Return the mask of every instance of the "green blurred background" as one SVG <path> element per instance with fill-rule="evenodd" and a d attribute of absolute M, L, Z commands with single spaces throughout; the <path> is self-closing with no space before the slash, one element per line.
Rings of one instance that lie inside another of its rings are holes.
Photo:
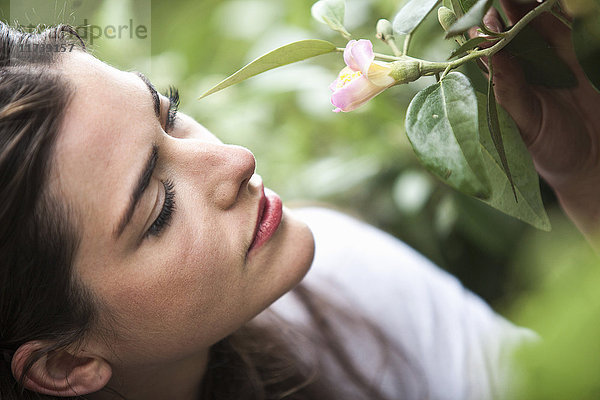
<path fill-rule="evenodd" d="M 542 196 L 554 228 L 550 233 L 538 231 L 440 183 L 419 165 L 404 132 L 404 117 L 411 98 L 421 89 L 435 82 L 432 77 L 386 91 L 356 112 L 333 114 L 328 87 L 344 64 L 340 54 L 327 55 L 272 71 L 199 101 L 195 100 L 200 94 L 259 55 L 291 41 L 308 38 L 328 39 L 343 48 L 345 41 L 310 17 L 311 0 L 180 0 L 162 1 L 136 0 L 76 1 L 55 4 L 52 23 L 59 21 L 71 23 L 84 16 L 90 24 L 102 26 L 125 16 L 145 21 L 151 36 L 138 48 L 126 48 L 99 38 L 91 47 L 93 54 L 117 67 L 144 71 L 161 91 L 173 85 L 180 89 L 182 110 L 198 120 L 225 142 L 239 144 L 251 149 L 257 158 L 257 172 L 289 205 L 322 204 L 332 206 L 363 219 L 404 240 L 440 266 L 458 277 L 465 285 L 488 301 L 498 312 L 549 337 L 542 350 L 529 357 L 533 379 L 549 391 L 530 391 L 527 398 L 599 398 L 600 349 L 596 319 L 600 305 L 598 259 L 560 209 L 551 191 L 542 183 Z M 356 38 L 372 39 L 378 52 L 389 52 L 385 45 L 375 39 L 375 22 L 380 18 L 391 19 L 405 0 L 347 0 L 346 25 Z M 410 54 L 432 60 L 445 60 L 454 43 L 443 40 L 443 31 L 432 14 L 416 32 Z M 1 0 L 0 18 L 13 22 L 9 1 Z M 485 84 L 475 66 L 465 70 L 477 86 Z M 565 378 L 584 392 L 561 392 Z"/>

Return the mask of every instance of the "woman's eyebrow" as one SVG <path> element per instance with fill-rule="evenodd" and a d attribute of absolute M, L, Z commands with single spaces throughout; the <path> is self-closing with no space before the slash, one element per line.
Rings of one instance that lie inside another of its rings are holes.
<path fill-rule="evenodd" d="M 142 81 L 146 84 L 152 96 L 153 100 L 155 113 L 158 118 L 160 118 L 160 99 L 157 91 L 153 85 L 147 77 L 142 73 L 137 71 L 133 71 L 133 73 L 140 77 Z"/>
<path fill-rule="evenodd" d="M 113 229 L 115 239 L 119 238 L 130 221 L 137 205 L 149 184 L 151 178 L 157 163 L 158 155 L 158 146 L 154 144 L 150 155 L 147 160 L 130 197 L 130 201 L 128 206 L 120 219 L 118 224 L 114 230 Z"/>

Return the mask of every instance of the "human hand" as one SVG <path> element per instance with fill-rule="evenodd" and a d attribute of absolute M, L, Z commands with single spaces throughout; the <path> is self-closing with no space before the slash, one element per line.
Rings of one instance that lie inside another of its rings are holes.
<path fill-rule="evenodd" d="M 551 88 L 529 84 L 517 60 L 506 51 L 501 51 L 493 56 L 494 80 L 497 101 L 513 117 L 530 152 L 538 172 L 555 191 L 564 210 L 580 229 L 593 242 L 600 243 L 590 237 L 600 234 L 600 95 L 589 82 L 576 58 L 571 39 L 571 33 L 568 27 L 551 14 L 544 13 L 531 22 L 531 26 L 539 32 L 571 69 L 579 84 L 572 88 Z M 502 0 L 501 4 L 511 24 L 515 23 L 537 3 L 526 4 L 509 0 Z M 498 11 L 492 8 L 483 20 L 491 31 L 503 31 L 503 26 Z"/>

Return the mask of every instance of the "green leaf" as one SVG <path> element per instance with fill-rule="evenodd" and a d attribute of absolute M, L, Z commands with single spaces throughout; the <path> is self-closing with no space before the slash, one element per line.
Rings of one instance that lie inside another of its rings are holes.
<path fill-rule="evenodd" d="M 319 22 L 327 24 L 332 30 L 337 31 L 344 35 L 351 36 L 344 27 L 345 9 L 345 0 L 320 0 L 313 4 L 311 11 L 312 17 Z"/>
<path fill-rule="evenodd" d="M 407 111 L 406 124 L 407 135 L 418 158 L 428 169 L 446 183 L 464 193 L 481 198 L 489 197 L 491 189 L 485 170 L 479 135 L 477 105 L 476 95 L 467 77 L 460 73 L 452 72 L 439 82 L 419 92 L 412 100 Z"/>
<path fill-rule="evenodd" d="M 505 46 L 506 50 L 516 57 L 524 72 L 526 80 L 531 84 L 557 88 L 567 88 L 577 86 L 577 79 L 565 62 L 559 57 L 554 50 L 543 38 L 537 31 L 526 25 L 510 43 Z"/>
<path fill-rule="evenodd" d="M 576 17 L 573 22 L 572 27 L 572 38 L 575 51 L 577 58 L 587 77 L 595 88 L 600 92 L 600 11 L 600 7 L 596 7 L 596 11 L 581 17 Z"/>
<path fill-rule="evenodd" d="M 223 89 L 238 83 L 263 72 L 285 65 L 300 61 L 316 56 L 336 51 L 336 46 L 329 42 L 321 40 L 309 39 L 291 43 L 278 48 L 254 60 L 200 96 L 199 100 Z"/>
<path fill-rule="evenodd" d="M 505 173 L 511 185 L 515 200 L 518 203 L 518 199 L 510 169 L 508 163 L 503 142 L 497 109 L 494 87 L 493 80 L 493 69 L 491 61 L 489 57 L 488 62 L 489 77 L 488 82 L 487 109 L 487 120 L 488 126 L 491 136 L 493 142 Z"/>
<path fill-rule="evenodd" d="M 425 18 L 431 10 L 435 7 L 439 0 L 411 0 L 406 4 L 402 8 L 396 15 L 393 21 L 393 26 L 394 32 L 400 35 L 409 34 L 413 32 Z"/>
<path fill-rule="evenodd" d="M 457 0 L 459 1 L 462 8 L 463 12 L 467 12 L 469 10 L 476 4 L 477 0 Z"/>
<path fill-rule="evenodd" d="M 487 40 L 486 38 L 479 36 L 472 38 L 467 41 L 462 45 L 456 49 L 452 52 L 448 59 L 461 56 L 465 54 L 470 50 L 472 50 L 477 47 L 482 43 L 486 42 Z"/>
<path fill-rule="evenodd" d="M 492 190 L 491 197 L 482 201 L 499 210 L 544 231 L 549 231 L 551 227 L 541 199 L 538 174 L 535 170 L 529 153 L 520 135 L 518 128 L 512 119 L 502 108 L 498 108 L 498 120 L 508 162 L 511 166 L 512 176 L 514 182 L 515 190 L 519 197 L 519 203 L 515 202 L 511 184 L 506 175 L 500 158 L 493 143 L 487 122 L 487 117 L 483 113 L 486 108 L 487 96 L 477 92 L 477 101 L 480 112 L 479 125 L 480 139 L 485 168 Z"/>
<path fill-rule="evenodd" d="M 465 32 L 472 27 L 480 24 L 484 16 L 488 9 L 492 6 L 493 0 L 478 0 L 446 33 L 446 38 L 448 38 Z"/>
<path fill-rule="evenodd" d="M 461 0 L 451 0 L 452 8 L 452 9 L 457 16 L 460 17 L 463 15 L 464 15 L 464 9 L 461 3 L 462 3 Z"/>

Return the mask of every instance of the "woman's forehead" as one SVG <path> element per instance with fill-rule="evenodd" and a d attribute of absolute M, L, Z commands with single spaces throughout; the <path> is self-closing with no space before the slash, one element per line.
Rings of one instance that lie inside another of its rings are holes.
<path fill-rule="evenodd" d="M 54 153 L 54 161 L 51 179 L 60 185 L 60 189 L 77 208 L 83 208 L 85 225 L 92 226 L 114 220 L 113 209 L 126 201 L 128 193 L 125 189 L 131 186 L 147 152 L 149 134 L 157 127 L 152 97 L 143 81 L 136 74 L 115 69 L 80 51 L 60 64 L 74 92 L 64 116 Z"/>
<path fill-rule="evenodd" d="M 59 167 L 63 164 L 86 165 L 91 162 L 111 164 L 112 155 L 124 146 L 128 147 L 135 144 L 137 123 L 147 107 L 152 110 L 152 101 L 143 82 L 133 74 L 117 70 L 84 53 L 76 54 L 64 64 L 66 78 L 73 90 L 73 94 L 65 113 L 57 143 L 56 156 Z"/>
<path fill-rule="evenodd" d="M 119 89 L 126 94 L 144 87 L 143 82 L 133 73 L 120 70 L 109 65 L 82 51 L 76 51 L 66 54 L 58 64 L 60 69 L 64 72 L 65 79 L 72 85 L 75 90 L 75 94 L 79 102 L 88 102 L 101 101 L 101 96 L 105 97 L 112 91 Z"/>

